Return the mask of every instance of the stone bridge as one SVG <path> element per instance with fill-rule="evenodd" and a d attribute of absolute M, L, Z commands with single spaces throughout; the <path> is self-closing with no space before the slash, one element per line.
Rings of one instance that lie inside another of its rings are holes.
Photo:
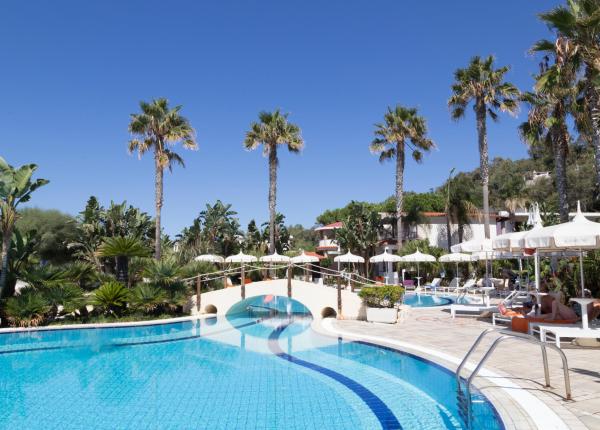
<path fill-rule="evenodd" d="M 364 319 L 365 310 L 361 300 L 356 293 L 346 289 L 340 289 L 341 303 L 341 313 L 338 304 L 338 288 L 326 286 L 298 280 L 292 280 L 291 298 L 301 303 L 308 308 L 315 319 L 332 316 L 350 319 Z M 200 313 L 208 313 L 220 315 L 224 315 L 233 305 L 242 300 L 240 285 L 218 290 L 202 293 L 200 301 Z M 287 279 L 253 282 L 245 285 L 245 298 L 265 295 L 288 296 Z M 195 294 L 192 298 L 191 309 L 192 314 L 197 313 Z"/>

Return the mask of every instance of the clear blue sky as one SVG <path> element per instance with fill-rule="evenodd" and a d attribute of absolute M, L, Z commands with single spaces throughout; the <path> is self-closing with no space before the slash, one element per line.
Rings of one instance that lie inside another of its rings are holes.
<path fill-rule="evenodd" d="M 258 151 L 250 153 L 241 148 L 244 133 L 259 111 L 282 107 L 302 129 L 306 144 L 302 155 L 280 155 L 278 210 L 285 214 L 288 222 L 310 226 L 324 209 L 345 205 L 350 199 L 380 201 L 394 193 L 393 163 L 381 165 L 368 150 L 375 124 L 390 104 L 416 106 L 427 119 L 438 150 L 425 157 L 423 165 L 407 162 L 405 185 L 407 190 L 425 191 L 442 183 L 452 167 L 468 171 L 479 165 L 472 110 L 464 122 L 451 122 L 446 104 L 454 69 L 464 66 L 472 55 L 495 54 L 499 63 L 513 66 L 507 78 L 523 89 L 530 89 L 537 62 L 526 53 L 533 42 L 550 34 L 535 16 L 560 2 L 543 0 L 403 2 L 395 0 L 367 1 L 330 0 L 262 1 L 52 0 L 5 0 L 0 7 L 0 154 L 12 164 L 39 163 L 39 175 L 52 181 L 35 195 L 31 204 L 77 214 L 92 193 L 105 203 L 125 200 L 153 214 L 153 168 L 150 156 L 140 161 L 126 152 L 128 115 L 138 110 L 138 101 L 162 96 L 179 105 L 197 130 L 200 151 L 183 153 L 188 166 L 166 176 L 163 218 L 166 231 L 172 235 L 191 222 L 205 204 L 219 199 L 232 204 L 244 226 L 253 217 L 259 222 L 267 220 L 267 162 Z M 515 119 L 503 116 L 500 123 L 488 126 L 491 155 L 518 158 L 527 154 L 517 135 L 516 126 L 525 116 Z"/>

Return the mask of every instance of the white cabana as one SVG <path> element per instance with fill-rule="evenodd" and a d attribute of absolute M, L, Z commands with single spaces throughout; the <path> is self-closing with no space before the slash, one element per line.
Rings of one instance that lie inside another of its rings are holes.
<path fill-rule="evenodd" d="M 554 250 L 575 249 L 579 251 L 580 272 L 581 294 L 585 295 L 583 264 L 583 251 L 587 249 L 595 249 L 600 248 L 600 224 L 589 220 L 581 213 L 580 203 L 578 201 L 577 211 L 576 215 L 570 222 L 558 224 L 533 231 L 523 237 L 523 244 L 525 248 L 532 248 L 546 250 Z"/>
<path fill-rule="evenodd" d="M 201 262 L 220 263 L 218 264 L 224 263 L 225 259 L 221 256 L 212 254 L 204 254 L 198 256 L 194 258 L 194 261 Z"/>
<path fill-rule="evenodd" d="M 363 257 L 353 254 L 349 251 L 346 254 L 340 255 L 334 258 L 334 262 L 343 263 L 364 263 L 365 261 Z"/>
<path fill-rule="evenodd" d="M 456 263 L 456 272 L 455 276 L 459 277 L 458 276 L 458 264 L 462 262 L 468 262 L 472 261 L 472 256 L 469 254 L 457 252 L 454 253 L 446 254 L 439 257 L 438 261 L 444 263 Z"/>
<path fill-rule="evenodd" d="M 451 249 L 453 253 L 461 252 L 462 253 L 487 252 L 491 252 L 493 250 L 492 245 L 492 241 L 489 239 L 474 239 L 462 242 L 458 244 L 451 246 Z"/>
<path fill-rule="evenodd" d="M 418 285 L 420 288 L 420 272 L 419 263 L 424 262 L 435 262 L 438 260 L 434 256 L 427 254 L 422 253 L 417 249 L 416 253 L 406 255 L 401 257 L 403 262 L 407 263 L 412 262 L 417 263 L 417 277 Z"/>
<path fill-rule="evenodd" d="M 286 263 L 291 261 L 290 257 L 283 255 L 278 254 L 276 251 L 273 254 L 260 257 L 260 262 L 273 263 Z"/>
<path fill-rule="evenodd" d="M 503 257 L 499 258 L 510 258 L 507 253 L 524 253 L 525 249 L 524 240 L 526 236 L 536 234 L 537 231 L 544 229 L 539 211 L 539 208 L 536 203 L 530 213 L 528 223 L 532 223 L 533 225 L 532 229 L 527 231 L 515 232 L 503 234 L 498 236 L 493 240 L 492 245 L 496 253 L 500 253 Z M 534 267 L 536 291 L 539 291 L 540 284 L 539 259 L 539 253 L 536 249 L 534 256 Z M 521 258 L 517 257 L 519 260 L 519 266 L 521 272 L 522 270 L 522 265 Z"/>
<path fill-rule="evenodd" d="M 255 256 L 251 255 L 244 254 L 241 250 L 240 253 L 236 254 L 237 255 L 228 256 L 225 260 L 225 262 L 230 263 L 248 263 L 257 262 L 258 260 Z"/>
<path fill-rule="evenodd" d="M 452 252 L 475 253 L 485 253 L 483 254 L 476 254 L 478 260 L 480 255 L 484 255 L 485 263 L 485 278 L 487 283 L 488 275 L 488 257 L 493 251 L 492 243 L 491 239 L 483 238 L 485 239 L 474 239 L 457 244 L 451 247 Z"/>

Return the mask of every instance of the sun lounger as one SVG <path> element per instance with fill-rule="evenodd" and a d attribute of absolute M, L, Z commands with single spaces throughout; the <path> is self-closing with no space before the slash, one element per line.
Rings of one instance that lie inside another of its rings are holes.
<path fill-rule="evenodd" d="M 463 313 L 480 315 L 485 312 L 498 312 L 498 306 L 488 306 L 481 304 L 452 304 L 450 307 L 451 317 L 454 319 L 457 313 Z"/>
<path fill-rule="evenodd" d="M 447 293 L 454 292 L 459 288 L 460 278 L 458 277 L 456 277 L 452 279 L 448 286 L 440 288 L 445 292 L 449 292 Z"/>
<path fill-rule="evenodd" d="M 435 293 L 439 287 L 441 283 L 441 278 L 434 278 L 431 283 L 427 285 L 423 285 L 422 288 L 425 290 L 433 290 Z"/>
<path fill-rule="evenodd" d="M 576 325 L 543 324 L 536 324 L 540 334 L 540 339 L 542 342 L 546 342 L 549 334 L 554 337 L 555 344 L 559 349 L 561 346 L 561 339 L 564 338 L 587 339 L 591 339 L 595 340 L 600 339 L 600 328 L 590 328 L 584 329 L 583 327 Z"/>

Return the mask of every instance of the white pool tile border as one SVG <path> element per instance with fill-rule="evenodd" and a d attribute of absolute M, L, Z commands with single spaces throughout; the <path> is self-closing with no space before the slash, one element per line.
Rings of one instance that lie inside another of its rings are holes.
<path fill-rule="evenodd" d="M 200 319 L 217 316 L 214 314 L 203 314 L 199 315 L 151 320 L 139 321 L 117 322 L 106 323 L 74 324 L 49 326 L 27 327 L 18 327 L 0 328 L 0 334 L 7 333 L 32 332 L 39 331 L 65 330 L 80 329 L 92 329 L 105 328 L 145 326 L 152 325 L 168 324 L 173 323 Z"/>
<path fill-rule="evenodd" d="M 574 428 L 565 423 L 560 416 L 545 403 L 510 380 L 494 372 L 488 370 L 484 368 L 480 371 L 480 376 L 495 385 L 500 386 L 504 393 L 511 398 L 523 408 L 523 412 L 527 414 L 539 429 L 568 430 Z M 402 349 L 406 349 L 415 351 L 458 365 L 460 364 L 461 360 L 454 356 L 429 348 L 406 342 L 383 337 L 360 334 L 338 329 L 333 326 L 333 320 L 324 318 L 321 322 L 321 326 L 328 331 L 334 334 L 353 339 L 371 341 L 375 343 L 382 343 L 396 346 Z M 464 367 L 470 370 L 474 370 L 474 366 L 468 362 Z"/>

